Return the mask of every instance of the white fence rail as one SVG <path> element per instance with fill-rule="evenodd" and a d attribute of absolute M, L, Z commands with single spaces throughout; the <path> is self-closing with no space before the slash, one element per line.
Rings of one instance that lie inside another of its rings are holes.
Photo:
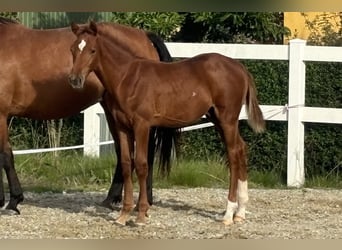
<path fill-rule="evenodd" d="M 290 187 L 299 187 L 303 185 L 305 180 L 304 171 L 304 122 L 333 123 L 342 124 L 342 108 L 305 107 L 305 61 L 311 61 L 334 62 L 342 62 L 342 47 L 307 46 L 305 40 L 295 39 L 290 41 L 289 45 L 254 45 L 232 44 L 178 43 L 166 43 L 172 57 L 179 57 L 183 58 L 192 57 L 198 54 L 210 52 L 215 52 L 238 59 L 277 60 L 289 60 L 289 65 L 288 102 L 281 105 L 260 105 L 266 120 L 279 121 L 288 121 L 287 176 L 287 185 Z M 100 152 L 100 146 L 109 142 L 104 142 L 100 143 L 100 134 L 103 133 L 109 134 L 106 124 L 101 126 L 102 117 L 104 117 L 102 108 L 99 104 L 95 104 L 84 111 L 84 145 L 75 147 L 84 147 L 84 153 L 88 155 L 99 156 Z M 183 128 L 183 131 L 208 127 L 213 125 L 210 123 L 206 123 Z M 246 119 L 246 115 L 243 107 L 240 114 L 240 119 Z M 106 128 L 106 131 L 101 131 L 102 126 Z M 20 151 L 16 151 L 15 154 L 20 154 Z"/>

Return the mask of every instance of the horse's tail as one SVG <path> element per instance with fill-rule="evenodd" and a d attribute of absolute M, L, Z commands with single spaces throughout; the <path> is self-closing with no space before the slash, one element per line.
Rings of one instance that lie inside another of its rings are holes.
<path fill-rule="evenodd" d="M 176 151 L 177 141 L 180 134 L 180 129 L 160 127 L 156 127 L 155 137 L 156 145 L 155 151 L 149 153 L 153 154 L 157 152 L 159 156 L 159 169 L 160 173 L 164 176 L 169 175 L 171 168 L 171 164 L 172 150 Z M 159 55 L 160 61 L 167 62 L 172 62 L 172 58 L 163 40 L 159 36 L 154 33 L 150 32 L 146 32 L 147 37 L 148 37 L 156 49 Z M 151 159 L 153 157 L 150 155 Z"/>
<path fill-rule="evenodd" d="M 252 75 L 247 71 L 248 77 L 248 90 L 246 98 L 246 110 L 248 117 L 248 123 L 255 132 L 260 133 L 264 131 L 265 129 L 265 122 L 261 109 L 260 109 L 257 97 L 257 93 L 254 80 Z"/>
<path fill-rule="evenodd" d="M 172 60 L 172 58 L 162 38 L 152 32 L 146 32 L 146 34 L 149 39 L 152 43 L 156 49 L 158 53 L 161 62 L 162 61 L 167 62 L 171 62 Z"/>
<path fill-rule="evenodd" d="M 176 152 L 177 150 L 178 139 L 180 134 L 180 129 L 170 128 L 157 127 L 156 132 L 156 151 L 159 155 L 159 171 L 162 175 L 163 176 L 167 176 L 170 174 L 171 166 L 171 162 L 172 152 Z"/>

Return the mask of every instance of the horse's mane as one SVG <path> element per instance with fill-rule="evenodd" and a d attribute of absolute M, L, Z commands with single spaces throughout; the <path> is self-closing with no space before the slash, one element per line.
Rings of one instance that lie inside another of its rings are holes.
<path fill-rule="evenodd" d="M 9 18 L 4 17 L 0 17 L 0 24 L 19 24 L 17 21 Z"/>
<path fill-rule="evenodd" d="M 122 30 L 122 31 L 126 30 L 133 29 L 133 28 L 119 24 L 113 23 L 104 22 L 101 22 L 97 23 L 97 34 L 109 41 L 115 46 L 120 48 L 127 53 L 129 52 L 127 51 L 132 51 L 132 49 L 128 44 L 123 42 L 118 38 L 119 34 L 118 30 Z M 93 30 L 90 29 L 88 25 L 83 26 L 82 24 L 77 34 L 94 34 Z M 136 56 L 134 57 L 138 58 L 142 57 Z M 112 28 L 115 27 L 115 29 Z M 114 31 L 114 36 L 113 34 Z"/>

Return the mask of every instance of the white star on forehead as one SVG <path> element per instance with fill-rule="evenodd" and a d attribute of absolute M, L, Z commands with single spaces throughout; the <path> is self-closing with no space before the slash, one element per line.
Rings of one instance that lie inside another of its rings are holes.
<path fill-rule="evenodd" d="M 78 46 L 79 50 L 82 52 L 85 46 L 86 46 L 86 42 L 82 39 Z"/>

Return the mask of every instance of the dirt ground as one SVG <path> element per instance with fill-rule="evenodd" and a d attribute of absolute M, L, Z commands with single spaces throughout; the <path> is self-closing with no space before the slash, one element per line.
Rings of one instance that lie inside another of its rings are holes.
<path fill-rule="evenodd" d="M 154 189 L 154 195 L 155 205 L 150 208 L 148 223 L 144 226 L 138 226 L 134 223 L 135 215 L 133 214 L 127 226 L 120 226 L 114 223 L 114 219 L 118 216 L 120 209 L 119 205 L 114 211 L 95 205 L 105 198 L 106 192 L 66 193 L 62 194 L 46 193 L 41 194 L 33 193 L 25 193 L 25 201 L 18 206 L 22 215 L 14 215 L 7 211 L 1 210 L 0 238 L 27 239 L 57 239 L 62 238 L 85 239 L 100 239 L 104 238 L 117 239 L 342 239 L 342 190 L 291 189 L 277 190 L 251 189 L 249 193 L 250 199 L 247 211 L 247 218 L 244 223 L 225 226 L 219 221 L 225 209 L 227 190 L 221 189 L 197 188 L 187 189 Z"/>

